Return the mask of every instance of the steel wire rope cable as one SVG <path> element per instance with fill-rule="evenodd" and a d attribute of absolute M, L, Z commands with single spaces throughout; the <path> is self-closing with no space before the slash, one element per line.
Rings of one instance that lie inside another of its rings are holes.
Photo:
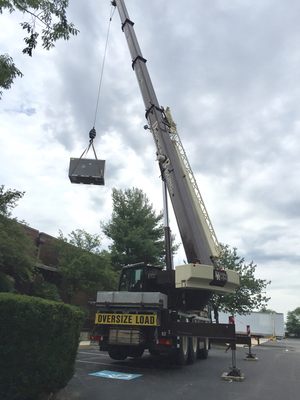
<path fill-rule="evenodd" d="M 97 96 L 95 111 L 94 116 L 93 127 L 90 131 L 89 134 L 90 140 L 88 145 L 79 158 L 78 161 L 73 170 L 73 174 L 77 168 L 84 154 L 87 154 L 91 147 L 92 147 L 96 161 L 97 157 L 93 142 L 93 141 L 96 136 L 95 124 L 96 124 L 98 110 L 99 108 L 99 104 L 100 96 L 102 85 L 104 68 L 105 64 L 106 57 L 109 38 L 110 28 L 112 19 L 116 8 L 112 5 L 111 4 L 111 8 L 109 20 L 107 31 L 105 44 L 104 49 L 104 53 L 101 66 L 99 82 Z"/>
<path fill-rule="evenodd" d="M 101 68 L 100 77 L 99 81 L 97 97 L 96 104 L 95 112 L 94 116 L 93 129 L 95 129 L 95 127 L 99 105 L 100 96 L 102 85 L 104 68 L 106 59 L 107 49 L 108 45 L 111 22 L 116 8 L 112 4 L 111 6 L 111 11 L 109 19 L 108 27 L 107 32 L 103 58 Z"/>

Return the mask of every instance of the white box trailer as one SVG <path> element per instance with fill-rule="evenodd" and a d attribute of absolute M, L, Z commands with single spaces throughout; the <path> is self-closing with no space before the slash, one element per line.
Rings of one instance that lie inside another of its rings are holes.
<path fill-rule="evenodd" d="M 249 324 L 250 328 L 251 335 L 255 335 L 263 337 L 272 337 L 283 338 L 285 335 L 284 313 L 273 313 L 251 312 L 250 314 L 244 315 L 235 315 L 235 327 L 237 333 L 247 333 L 247 327 Z M 232 314 L 220 312 L 219 315 L 219 323 L 228 323 L 229 317 Z"/>

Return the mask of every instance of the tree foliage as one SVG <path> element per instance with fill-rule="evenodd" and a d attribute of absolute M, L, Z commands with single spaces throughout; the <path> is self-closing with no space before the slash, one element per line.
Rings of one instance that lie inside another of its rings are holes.
<path fill-rule="evenodd" d="M 35 267 L 34 251 L 34 247 L 30 239 L 26 235 L 21 225 L 17 221 L 9 219 L 0 215 L 0 271 L 13 279 L 18 289 L 21 290 L 21 288 L 32 280 Z"/>
<path fill-rule="evenodd" d="M 57 301 L 61 301 L 61 298 L 58 286 L 55 283 L 49 282 L 46 280 L 41 272 L 36 271 L 34 277 L 34 279 L 31 285 L 30 295 L 37 297 L 38 297 L 49 300 Z"/>
<path fill-rule="evenodd" d="M 8 291 L 17 290 L 22 291 L 26 285 L 32 281 L 35 267 L 34 247 L 31 241 L 27 236 L 21 224 L 18 223 L 17 220 L 9 218 L 11 215 L 11 211 L 16 205 L 18 200 L 21 199 L 24 193 L 16 190 L 5 190 L 3 184 L 0 188 L 0 288 L 4 291 Z"/>
<path fill-rule="evenodd" d="M 214 294 L 212 300 L 212 304 L 216 319 L 219 310 L 235 314 L 246 314 L 258 308 L 266 308 L 269 299 L 266 295 L 265 289 L 270 283 L 270 281 L 256 278 L 255 274 L 257 266 L 253 261 L 246 263 L 244 258 L 238 256 L 236 248 L 231 248 L 227 245 L 221 245 L 221 254 L 217 262 L 217 267 L 233 270 L 239 273 L 240 277 L 240 286 L 233 294 Z"/>
<path fill-rule="evenodd" d="M 288 336 L 300 337 L 300 307 L 297 307 L 295 310 L 291 311 L 289 311 L 287 315 L 287 319 L 286 328 Z"/>
<path fill-rule="evenodd" d="M 70 301 L 76 293 L 81 291 L 94 298 L 97 290 L 111 290 L 115 289 L 116 283 L 116 275 L 111 266 L 110 254 L 104 250 L 100 250 L 100 239 L 98 235 L 92 235 L 83 230 L 76 230 L 70 233 L 68 237 L 64 237 L 62 233 L 60 233 L 58 245 L 59 257 L 59 270 L 62 276 L 65 287 Z"/>
<path fill-rule="evenodd" d="M 20 191 L 12 189 L 5 189 L 4 185 L 0 185 L 0 214 L 4 216 L 9 217 L 11 216 L 11 210 L 16 207 L 18 201 L 23 197 L 24 193 Z"/>
<path fill-rule="evenodd" d="M 12 58 L 7 54 L 0 54 L 0 88 L 6 89 L 10 88 L 14 80 L 17 76 L 22 77 L 23 75 L 21 72 L 15 65 Z M 0 89 L 0 100 L 3 92 Z"/>
<path fill-rule="evenodd" d="M 276 313 L 276 311 L 268 308 L 262 307 L 259 311 L 260 313 L 271 314 Z"/>
<path fill-rule="evenodd" d="M 77 230 L 71 232 L 68 236 L 68 238 L 64 238 L 62 233 L 60 233 L 60 238 L 64 240 L 74 246 L 83 250 L 85 250 L 89 252 L 97 254 L 101 253 L 100 247 L 101 243 L 101 240 L 99 235 L 95 234 L 91 234 L 82 229 L 75 229 Z"/>
<path fill-rule="evenodd" d="M 156 214 L 155 210 L 146 195 L 142 190 L 135 188 L 122 190 L 113 189 L 112 195 L 113 205 L 112 217 L 108 223 L 102 224 L 102 228 L 105 235 L 113 241 L 110 247 L 113 265 L 118 269 L 123 265 L 139 262 L 143 262 L 158 265 L 163 265 L 165 255 L 164 244 L 164 230 L 162 222 L 162 213 Z"/>
<path fill-rule="evenodd" d="M 0 0 L 0 14 L 5 10 L 12 12 L 18 11 L 26 15 L 27 19 L 20 24 L 26 33 L 24 40 L 25 42 L 23 53 L 31 56 L 38 43 L 39 37 L 43 48 L 48 50 L 54 46 L 56 41 L 60 39 L 68 40 L 73 35 L 77 35 L 78 31 L 72 23 L 68 22 L 66 13 L 69 2 L 68 0 Z M 22 74 L 16 67 L 12 59 L 9 55 L 0 55 L 0 88 L 6 89 L 10 88 L 13 81 L 17 76 L 22 76 Z M 42 25 L 41 29 L 37 28 Z"/>

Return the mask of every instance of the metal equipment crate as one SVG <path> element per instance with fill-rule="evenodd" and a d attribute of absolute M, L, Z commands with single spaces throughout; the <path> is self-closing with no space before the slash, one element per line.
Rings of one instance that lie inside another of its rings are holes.
<path fill-rule="evenodd" d="M 105 160 L 90 159 L 76 158 L 70 158 L 69 174 L 70 182 L 79 184 L 80 183 L 85 184 L 104 185 L 104 180 Z"/>

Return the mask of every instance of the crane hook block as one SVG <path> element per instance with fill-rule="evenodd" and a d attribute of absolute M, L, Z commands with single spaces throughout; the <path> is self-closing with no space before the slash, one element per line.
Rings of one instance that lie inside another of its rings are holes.
<path fill-rule="evenodd" d="M 69 168 L 69 178 L 72 183 L 92 184 L 97 185 L 103 185 L 105 184 L 104 180 L 105 160 L 93 159 L 75 158 L 71 158 Z"/>
<path fill-rule="evenodd" d="M 89 135 L 89 136 L 92 141 L 96 136 L 96 131 L 94 127 L 90 130 Z"/>

